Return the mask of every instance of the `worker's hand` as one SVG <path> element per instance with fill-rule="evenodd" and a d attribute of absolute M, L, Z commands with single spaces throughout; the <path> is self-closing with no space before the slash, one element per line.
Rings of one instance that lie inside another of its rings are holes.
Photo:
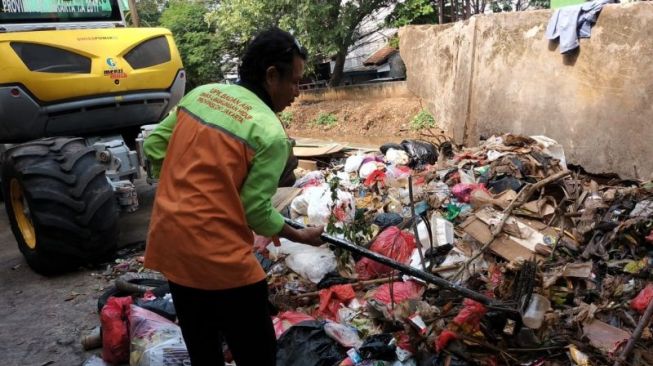
<path fill-rule="evenodd" d="M 316 246 L 323 244 L 323 242 L 320 237 L 324 230 L 324 226 L 318 226 L 314 227 L 307 227 L 303 229 L 299 230 L 300 242 L 311 245 Z"/>

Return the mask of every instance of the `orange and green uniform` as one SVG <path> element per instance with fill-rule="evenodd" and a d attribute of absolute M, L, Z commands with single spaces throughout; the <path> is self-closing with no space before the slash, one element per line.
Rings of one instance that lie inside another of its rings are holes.
<path fill-rule="evenodd" d="M 144 150 L 151 162 L 154 175 L 161 174 L 151 219 L 145 256 L 145 266 L 159 271 L 175 283 L 196 289 L 219 290 L 245 286 L 264 280 L 265 274 L 253 253 L 253 231 L 267 237 L 279 234 L 284 224 L 283 217 L 273 208 L 271 200 L 291 150 L 291 145 L 280 122 L 269 106 L 250 90 L 238 85 L 209 84 L 195 89 L 183 98 L 174 112 L 161 122 L 145 142 Z"/>

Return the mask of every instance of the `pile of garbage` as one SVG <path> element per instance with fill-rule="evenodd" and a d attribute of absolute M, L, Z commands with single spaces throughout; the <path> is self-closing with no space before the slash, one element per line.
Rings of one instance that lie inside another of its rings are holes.
<path fill-rule="evenodd" d="M 289 220 L 300 225 L 325 225 L 328 241 L 321 248 L 258 236 L 254 245 L 257 257 L 268 274 L 272 305 L 278 310 L 273 319 L 278 341 L 278 364 L 286 366 L 333 365 L 585 365 L 653 362 L 653 335 L 648 327 L 653 309 L 653 285 L 648 282 L 653 270 L 653 183 L 587 175 L 578 167 L 568 167 L 562 146 L 545 136 L 528 137 L 509 134 L 489 138 L 476 148 L 459 148 L 446 140 L 439 144 L 415 139 L 381 146 L 379 152 L 354 151 L 315 170 L 298 169 L 295 188 L 279 192 L 278 207 Z M 174 349 L 178 357 L 184 343 L 170 315 L 158 336 L 139 337 L 139 326 L 151 320 L 138 305 L 119 303 L 112 306 L 131 311 L 132 348 L 140 358 L 152 349 Z M 149 301 L 167 302 L 164 290 L 159 296 L 149 293 Z M 145 363 L 135 360 L 132 365 L 156 365 L 165 363 Z"/>

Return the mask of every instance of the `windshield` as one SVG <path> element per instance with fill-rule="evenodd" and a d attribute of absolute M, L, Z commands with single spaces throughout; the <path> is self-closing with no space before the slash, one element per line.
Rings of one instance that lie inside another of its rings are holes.
<path fill-rule="evenodd" d="M 81 22 L 102 21 L 122 21 L 118 0 L 10 0 L 0 0 L 0 24 L 41 23 Z"/>

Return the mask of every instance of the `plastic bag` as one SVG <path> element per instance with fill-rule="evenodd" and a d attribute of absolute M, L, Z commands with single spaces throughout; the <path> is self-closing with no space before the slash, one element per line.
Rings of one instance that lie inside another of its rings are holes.
<path fill-rule="evenodd" d="M 293 187 L 298 188 L 305 188 L 314 186 L 318 186 L 324 183 L 325 181 L 324 175 L 323 171 L 318 170 L 316 171 L 312 171 L 307 174 L 296 181 Z"/>
<path fill-rule="evenodd" d="M 278 341 L 277 356 L 277 365 L 290 366 L 332 366 L 336 364 L 347 357 L 346 350 L 324 332 L 323 323 L 315 321 L 316 322 L 303 322 L 292 327 L 286 332 L 281 337 Z"/>
<path fill-rule="evenodd" d="M 344 171 L 347 173 L 357 172 L 361 166 L 363 161 L 365 157 L 364 155 L 353 155 L 349 157 L 348 157 L 345 162 Z"/>
<path fill-rule="evenodd" d="M 356 295 L 351 284 L 346 284 L 344 285 L 334 285 L 327 289 L 320 290 L 319 293 L 320 303 L 316 313 L 317 316 L 332 320 L 336 319 L 338 311 L 342 305 L 346 305 L 350 301 L 354 299 Z"/>
<path fill-rule="evenodd" d="M 337 266 L 336 258 L 333 252 L 328 248 L 316 247 L 300 244 L 303 245 L 303 250 L 290 254 L 285 260 L 286 265 L 292 270 L 298 274 L 314 283 L 319 283 L 326 274 L 336 270 Z"/>
<path fill-rule="evenodd" d="M 190 359 L 182 336 L 181 329 L 174 323 L 148 310 L 132 305 L 129 318 L 130 324 L 131 350 L 129 361 L 131 366 L 157 366 L 161 365 L 172 366 L 185 366 L 190 365 Z"/>
<path fill-rule="evenodd" d="M 373 172 L 377 170 L 382 170 L 386 166 L 382 163 L 375 161 L 377 160 L 371 160 L 373 161 L 369 161 L 362 164 L 359 171 L 359 175 L 361 179 L 366 179 Z"/>
<path fill-rule="evenodd" d="M 136 305 L 142 308 L 149 310 L 162 316 L 169 320 L 174 321 L 176 320 L 176 310 L 173 303 L 171 296 L 169 294 L 162 297 L 151 299 L 153 300 L 139 299 L 136 300 Z"/>
<path fill-rule="evenodd" d="M 645 311 L 648 305 L 653 298 L 653 284 L 649 283 L 645 288 L 640 291 L 636 297 L 631 300 L 631 308 L 643 314 Z"/>
<path fill-rule="evenodd" d="M 82 366 L 111 366 L 111 365 L 107 363 L 101 358 L 96 355 L 93 355 L 82 364 Z"/>
<path fill-rule="evenodd" d="M 386 158 L 386 160 L 390 163 L 394 165 L 406 165 L 409 163 L 410 159 L 406 151 L 392 148 L 389 148 L 385 154 Z"/>
<path fill-rule="evenodd" d="M 374 219 L 374 224 L 378 226 L 383 230 L 391 226 L 395 226 L 401 224 L 403 221 L 403 217 L 396 213 L 379 213 Z"/>
<path fill-rule="evenodd" d="M 411 173 L 410 168 L 403 166 L 388 166 L 386 172 L 386 184 L 391 187 L 408 187 L 408 179 Z"/>
<path fill-rule="evenodd" d="M 393 338 L 392 334 L 376 334 L 378 335 L 373 335 L 366 338 L 363 344 L 359 349 L 360 355 L 365 359 L 392 361 L 396 359 L 395 345 L 392 342 Z"/>
<path fill-rule="evenodd" d="M 101 311 L 102 341 L 103 346 L 102 355 L 103 360 L 112 364 L 119 364 L 129 361 L 129 332 L 128 321 L 130 314 L 130 308 L 132 301 L 132 297 L 110 297 Z"/>
<path fill-rule="evenodd" d="M 472 192 L 476 190 L 483 190 L 487 192 L 486 188 L 485 188 L 484 184 L 476 184 L 460 183 L 455 185 L 452 189 L 452 193 L 460 202 L 469 203 L 470 201 Z"/>
<path fill-rule="evenodd" d="M 391 226 L 379 234 L 369 249 L 393 260 L 406 264 L 409 262 L 412 253 L 415 248 L 415 240 L 412 234 L 402 231 L 395 226 Z M 368 258 L 362 258 L 356 265 L 356 269 L 360 279 L 366 280 L 390 273 L 393 269 Z"/>
<path fill-rule="evenodd" d="M 411 159 L 410 164 L 411 167 L 419 167 L 427 164 L 431 165 L 437 163 L 438 153 L 436 146 L 431 143 L 425 141 L 415 140 L 404 140 L 401 144 L 405 151 L 407 152 Z"/>
<path fill-rule="evenodd" d="M 286 332 L 290 328 L 295 325 L 305 321 L 314 321 L 316 320 L 312 317 L 304 313 L 289 311 L 283 312 L 274 317 L 273 318 L 273 324 L 275 332 L 276 338 L 279 339 L 285 331 Z"/>
<path fill-rule="evenodd" d="M 355 328 L 341 324 L 332 322 L 327 322 L 324 326 L 325 333 L 344 347 L 349 348 L 359 348 L 363 343 L 358 334 L 358 332 Z"/>
<path fill-rule="evenodd" d="M 424 292 L 424 286 L 415 281 L 409 281 L 404 282 L 400 281 L 391 283 L 387 283 L 379 286 L 375 292 L 373 298 L 386 304 L 391 304 L 392 301 L 391 296 L 391 292 L 395 303 L 399 303 L 411 299 L 420 299 Z M 392 291 L 389 290 L 392 286 Z"/>
<path fill-rule="evenodd" d="M 306 196 L 306 201 L 308 205 L 306 209 L 306 214 L 308 217 L 308 223 L 314 225 L 327 225 L 332 214 L 336 216 L 337 220 L 343 222 L 349 222 L 353 221 L 355 214 L 355 201 L 351 193 L 337 189 L 337 198 L 335 203 L 332 201 L 331 192 L 328 185 L 324 184 L 318 187 L 314 187 L 306 191 L 299 197 Z M 295 210 L 299 213 L 304 213 L 295 209 L 291 203 L 291 210 Z"/>

